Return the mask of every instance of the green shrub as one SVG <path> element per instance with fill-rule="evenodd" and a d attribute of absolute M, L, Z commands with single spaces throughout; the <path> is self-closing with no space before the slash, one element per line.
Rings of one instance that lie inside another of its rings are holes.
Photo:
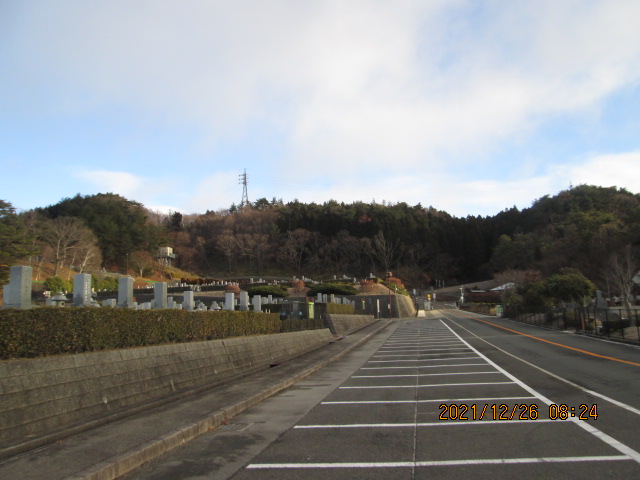
<path fill-rule="evenodd" d="M 41 307 L 27 310 L 15 309 L 0 309 L 0 358 L 4 359 L 53 355 L 67 353 L 79 353 L 109 349 L 211 340 L 239 336 L 279 333 L 282 327 L 278 315 L 252 312 L 213 311 L 193 312 L 178 310 L 145 310 L 98 308 Z"/>
<path fill-rule="evenodd" d="M 355 314 L 355 307 L 351 305 L 347 305 L 332 303 L 327 303 L 326 313 L 331 314 Z"/>
<path fill-rule="evenodd" d="M 272 297 L 281 298 L 288 296 L 288 292 L 286 287 L 282 285 L 262 285 L 258 286 L 248 286 L 244 288 L 248 293 L 251 298 L 255 295 L 259 295 L 265 297 L 272 294 Z"/>
<path fill-rule="evenodd" d="M 57 276 L 47 278 L 44 282 L 44 286 L 46 289 L 51 291 L 54 295 L 59 292 L 72 291 L 73 289 L 72 283 L 61 278 Z"/>
<path fill-rule="evenodd" d="M 106 277 L 102 279 L 98 279 L 94 276 L 92 276 L 92 286 L 97 290 L 118 291 L 118 280 L 114 277 Z"/>
<path fill-rule="evenodd" d="M 357 290 L 353 286 L 348 284 L 330 283 L 322 283 L 312 287 L 307 293 L 307 296 L 316 296 L 320 293 L 327 294 L 350 295 L 357 295 Z"/>
<path fill-rule="evenodd" d="M 403 287 L 405 286 L 399 286 L 398 283 L 397 283 L 393 281 L 389 282 L 385 281 L 380 282 L 394 293 L 401 294 L 406 296 L 410 296 L 409 292 Z"/>

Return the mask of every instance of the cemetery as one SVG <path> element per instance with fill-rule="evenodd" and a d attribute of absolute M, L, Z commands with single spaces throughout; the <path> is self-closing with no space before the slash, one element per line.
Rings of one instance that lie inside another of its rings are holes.
<path fill-rule="evenodd" d="M 44 308 L 36 305 L 31 298 L 31 266 L 13 266 L 11 270 L 10 281 L 3 291 L 4 305 L 0 312 L 4 326 L 0 335 L 0 358 L 14 358 L 73 353 L 196 341 L 205 341 L 236 336 L 261 335 L 304 330 L 328 329 L 333 335 L 344 335 L 389 314 L 388 303 L 392 299 L 392 315 L 413 316 L 411 300 L 399 295 L 345 295 L 317 292 L 312 298 L 303 295 L 285 297 L 272 294 L 249 294 L 233 282 L 213 281 L 211 285 L 193 285 L 179 284 L 170 286 L 165 282 L 158 282 L 148 289 L 134 289 L 134 278 L 126 276 L 118 278 L 118 292 L 94 292 L 91 287 L 91 274 L 75 274 L 72 294 L 57 293 L 48 297 Z M 303 277 L 309 284 L 315 281 Z M 258 283 L 250 279 L 248 284 Z"/>
<path fill-rule="evenodd" d="M 249 295 L 248 291 L 225 292 L 223 297 L 208 291 L 206 285 L 169 285 L 162 281 L 143 291 L 135 289 L 133 277 L 119 277 L 117 292 L 109 298 L 101 298 L 91 289 L 91 274 L 75 274 L 72 294 L 54 293 L 40 307 L 32 301 L 31 266 L 13 266 L 3 293 L 4 306 L 0 309 L 0 355 L 2 359 L 0 374 L 0 413 L 5 420 L 0 428 L 0 450 L 8 454 L 34 447 L 31 436 L 43 441 L 80 423 L 109 421 L 150 405 L 160 405 L 200 388 L 209 388 L 273 366 L 337 341 L 352 332 L 370 325 L 383 315 L 389 295 L 351 296 L 318 293 L 314 298 Z M 218 292 L 226 285 L 211 285 Z"/>

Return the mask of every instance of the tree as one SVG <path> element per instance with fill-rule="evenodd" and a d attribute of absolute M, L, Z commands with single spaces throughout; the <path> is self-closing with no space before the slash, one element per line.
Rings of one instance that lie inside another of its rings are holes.
<path fill-rule="evenodd" d="M 264 210 L 272 207 L 271 203 L 267 199 L 263 197 L 264 198 L 257 199 L 253 204 L 253 208 L 256 210 Z"/>
<path fill-rule="evenodd" d="M 234 237 L 228 232 L 224 234 L 219 236 L 217 242 L 217 247 L 224 255 L 227 259 L 227 272 L 231 274 L 231 260 L 235 255 L 237 248 L 237 243 Z"/>
<path fill-rule="evenodd" d="M 549 277 L 546 282 L 546 287 L 550 295 L 554 298 L 562 302 L 583 302 L 592 295 L 595 290 L 595 285 L 581 273 L 575 269 L 565 268 L 558 273 Z"/>
<path fill-rule="evenodd" d="M 379 231 L 373 238 L 372 246 L 374 255 L 384 267 L 385 271 L 389 271 L 396 255 L 399 242 L 392 242 L 389 240 L 385 239 L 383 232 Z"/>
<path fill-rule="evenodd" d="M 252 261 L 255 257 L 256 243 L 256 237 L 251 234 L 241 234 L 236 236 L 236 241 L 237 247 L 240 253 L 240 256 L 245 258 L 245 267 L 246 265 L 246 261 L 248 260 L 250 270 L 252 267 Z"/>
<path fill-rule="evenodd" d="M 280 250 L 280 258 L 286 263 L 292 266 L 299 275 L 302 273 L 302 265 L 304 262 L 305 256 L 309 254 L 308 244 L 312 237 L 312 233 L 310 231 L 303 229 L 295 229 L 297 230 L 287 232 L 286 238 Z"/>
<path fill-rule="evenodd" d="M 142 277 L 154 266 L 155 262 L 153 258 L 149 252 L 142 250 L 138 250 L 131 253 L 129 261 L 131 266 L 138 271 L 140 277 Z"/>
<path fill-rule="evenodd" d="M 179 212 L 174 212 L 169 216 L 167 223 L 167 227 L 169 231 L 174 232 L 178 232 L 183 230 L 183 215 Z"/>
<path fill-rule="evenodd" d="M 73 217 L 82 220 L 86 226 L 94 232 L 98 240 L 104 262 L 111 265 L 120 265 L 132 251 L 140 249 L 154 251 L 161 245 L 166 243 L 166 231 L 165 227 L 149 220 L 148 211 L 140 204 L 111 193 L 88 196 L 78 195 L 72 198 L 65 199 L 55 205 L 38 210 L 44 215 L 51 219 L 62 217 Z"/>
<path fill-rule="evenodd" d="M 636 320 L 631 311 L 631 292 L 635 284 L 633 277 L 637 274 L 640 267 L 640 256 L 637 249 L 627 244 L 627 246 L 611 255 L 607 275 L 608 280 L 612 288 L 621 295 L 625 307 L 632 326 L 636 326 Z"/>
<path fill-rule="evenodd" d="M 73 217 L 58 217 L 46 223 L 42 236 L 45 242 L 52 248 L 55 264 L 55 271 L 54 275 L 58 276 L 62 265 L 68 262 L 69 267 L 72 267 L 75 261 L 75 255 L 80 249 L 84 249 L 84 254 L 80 254 L 80 257 L 85 257 L 87 262 L 96 255 L 95 247 L 95 235 L 84 224 L 80 219 Z"/>
<path fill-rule="evenodd" d="M 102 262 L 102 258 L 101 251 L 97 244 L 97 239 L 91 230 L 86 229 L 83 236 L 79 240 L 73 252 L 73 258 L 71 262 L 72 267 L 80 273 L 98 269 Z"/>
<path fill-rule="evenodd" d="M 9 268 L 21 259 L 32 255 L 35 251 L 32 239 L 24 225 L 16 214 L 14 208 L 10 203 L 0 200 L 0 285 L 7 284 Z"/>

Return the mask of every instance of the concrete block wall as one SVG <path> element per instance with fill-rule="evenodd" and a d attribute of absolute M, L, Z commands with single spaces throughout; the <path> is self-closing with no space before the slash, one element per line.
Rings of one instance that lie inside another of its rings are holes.
<path fill-rule="evenodd" d="M 335 339 L 328 329 L 318 330 L 158 346 L 115 350 L 74 355 L 0 361 L 0 450 L 97 419 L 124 412 L 138 406 L 174 396 L 178 393 L 209 385 L 216 385 L 251 372 L 269 368 L 269 364 L 287 360 L 330 343 Z"/>
<path fill-rule="evenodd" d="M 327 314 L 327 322 L 330 329 L 333 334 L 344 336 L 356 331 L 369 325 L 376 321 L 372 315 L 333 314 Z"/>

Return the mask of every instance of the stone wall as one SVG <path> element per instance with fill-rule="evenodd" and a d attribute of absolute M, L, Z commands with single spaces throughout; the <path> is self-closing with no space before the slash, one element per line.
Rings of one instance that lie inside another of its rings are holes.
<path fill-rule="evenodd" d="M 30 359 L 0 361 L 0 451 L 13 450 L 36 437 L 44 437 L 102 419 L 121 417 L 137 407 L 161 403 L 193 389 L 220 384 L 251 372 L 269 368 L 270 364 L 284 361 L 330 343 L 335 339 L 328 329 L 317 330 L 149 347 L 124 349 L 101 352 Z"/>

